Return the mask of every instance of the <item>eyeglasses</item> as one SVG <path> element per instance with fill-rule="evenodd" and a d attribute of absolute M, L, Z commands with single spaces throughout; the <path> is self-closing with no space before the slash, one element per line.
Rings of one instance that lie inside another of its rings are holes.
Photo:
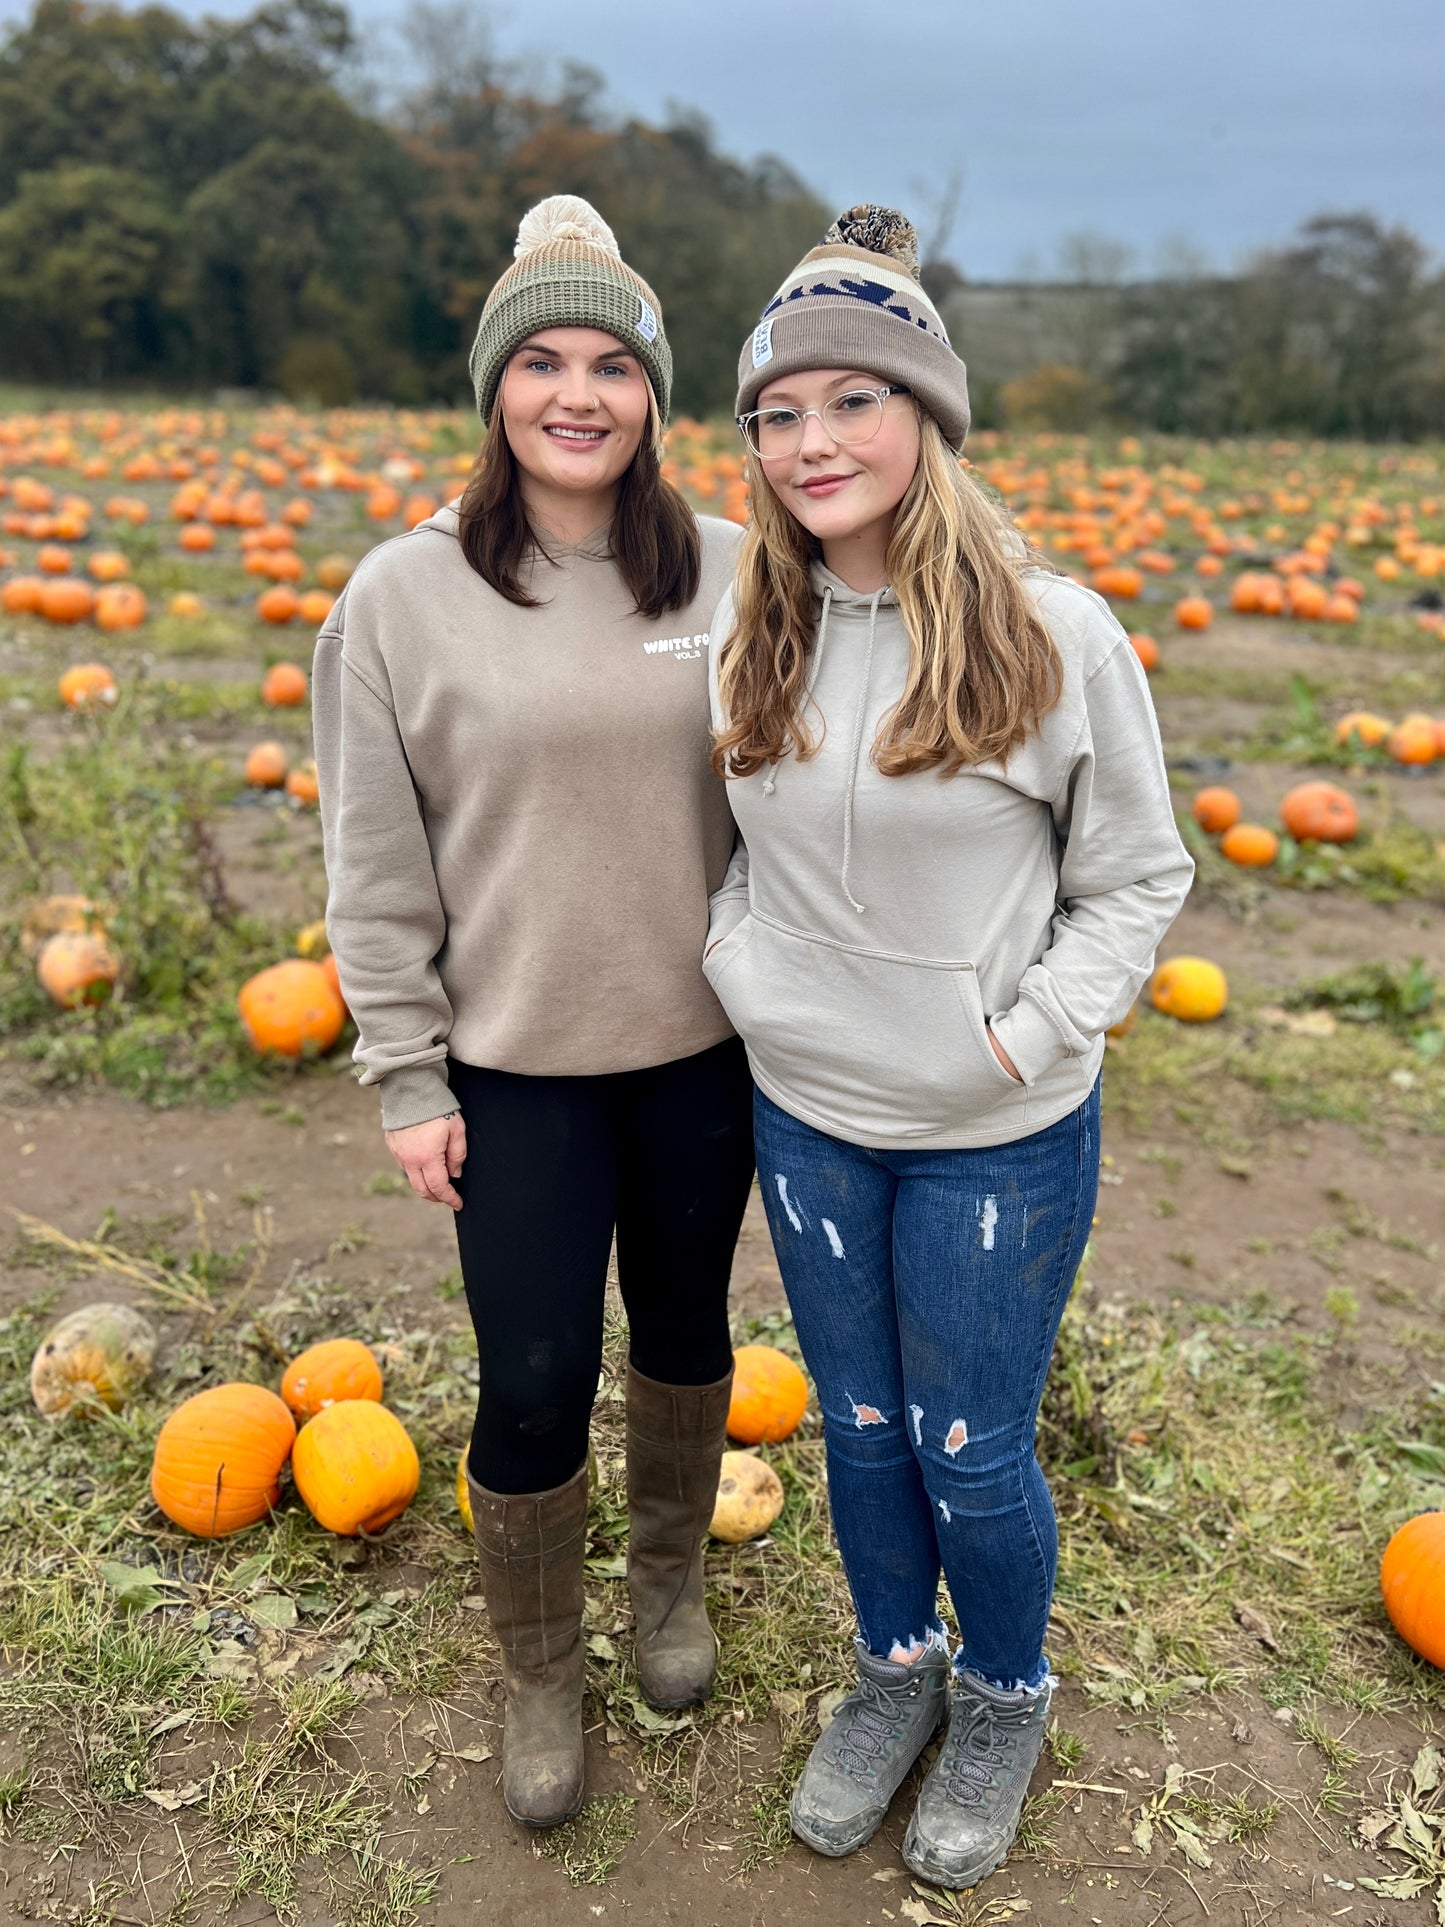
<path fill-rule="evenodd" d="M 765 461 L 794 455 L 802 445 L 806 417 L 819 416 L 829 437 L 840 445 L 857 445 L 873 439 L 883 424 L 885 400 L 891 395 L 909 393 L 905 387 L 895 385 L 872 389 L 851 389 L 829 399 L 820 410 L 783 407 L 754 410 L 735 419 L 750 449 Z"/>

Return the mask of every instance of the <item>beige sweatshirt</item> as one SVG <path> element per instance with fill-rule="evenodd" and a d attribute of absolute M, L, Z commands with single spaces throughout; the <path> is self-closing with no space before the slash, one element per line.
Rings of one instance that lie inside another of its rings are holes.
<path fill-rule="evenodd" d="M 445 1059 L 529 1074 L 594 1074 L 653 1065 L 695 1053 L 728 1037 L 732 1028 L 700 972 L 709 894 L 720 886 L 735 833 L 724 788 L 709 769 L 708 618 L 729 583 L 741 531 L 725 521 L 702 519 L 703 575 L 693 604 L 655 619 L 638 615 L 612 560 L 605 528 L 574 548 L 548 542 L 553 562 L 535 557 L 521 578 L 543 604 L 524 609 L 499 596 L 465 563 L 451 506 L 365 556 L 321 631 L 313 665 L 313 715 L 329 892 L 327 924 L 344 994 L 358 1026 L 361 1082 L 380 1085 L 385 1129 L 421 1123 L 452 1108 Z"/>
<path fill-rule="evenodd" d="M 707 974 L 747 1048 L 756 1084 L 785 1111 L 843 1140 L 875 1149 L 968 1149 L 1007 1143 L 1045 1128 L 1083 1103 L 1100 1069 L 1106 1029 L 1124 1016 L 1150 974 L 1156 948 L 1186 896 L 1194 869 L 1176 828 L 1153 705 L 1136 653 L 1106 604 L 1088 589 L 1040 570 L 1025 578 L 1063 662 L 1063 696 L 1005 765 L 984 762 L 943 781 L 932 770 L 885 778 L 869 757 L 881 724 L 905 688 L 910 647 L 893 591 L 862 595 L 815 564 L 821 619 L 809 669 L 809 722 L 822 739 L 819 753 L 727 784 L 741 841 L 712 909 Z M 720 643 L 733 623 L 730 595 L 711 624 Z M 1021 1074 L 1012 1079 L 988 1044 L 990 1029 Z"/>

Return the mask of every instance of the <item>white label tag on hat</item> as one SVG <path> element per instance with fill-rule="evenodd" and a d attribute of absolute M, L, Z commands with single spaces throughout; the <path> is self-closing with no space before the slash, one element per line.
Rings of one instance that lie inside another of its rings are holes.
<path fill-rule="evenodd" d="M 755 368 L 763 366 L 773 358 L 772 338 L 774 318 L 769 318 L 759 323 L 752 336 L 752 361 Z"/>
<path fill-rule="evenodd" d="M 640 312 L 636 326 L 641 337 L 650 343 L 656 340 L 659 329 L 658 318 L 645 298 L 639 297 Z"/>

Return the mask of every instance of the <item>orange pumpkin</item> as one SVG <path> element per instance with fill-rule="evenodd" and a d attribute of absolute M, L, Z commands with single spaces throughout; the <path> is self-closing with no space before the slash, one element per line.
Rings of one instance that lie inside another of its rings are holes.
<path fill-rule="evenodd" d="M 1262 826 L 1240 822 L 1233 825 L 1224 833 L 1220 845 L 1221 853 L 1231 862 L 1241 867 L 1266 867 L 1275 861 L 1279 850 L 1279 839 L 1274 832 Z"/>
<path fill-rule="evenodd" d="M 309 1348 L 290 1362 L 281 1381 L 281 1396 L 298 1421 L 304 1422 L 332 1404 L 355 1398 L 380 1402 L 383 1395 L 382 1373 L 373 1353 L 366 1345 L 354 1339 L 344 1338 L 324 1341 Z"/>
<path fill-rule="evenodd" d="M 205 553 L 214 549 L 216 541 L 215 529 L 207 522 L 197 520 L 186 523 L 180 530 L 178 540 L 180 548 L 187 553 Z"/>
<path fill-rule="evenodd" d="M 107 632 L 136 628 L 145 620 L 148 610 L 146 597 L 138 587 L 131 583 L 115 582 L 102 588 L 96 598 L 94 613 L 96 625 Z"/>
<path fill-rule="evenodd" d="M 319 784 L 315 764 L 310 760 L 290 770 L 285 779 L 285 793 L 299 807 L 315 807 L 319 801 Z"/>
<path fill-rule="evenodd" d="M 272 665 L 264 676 L 261 691 L 262 701 L 269 706 L 296 706 L 305 702 L 308 692 L 306 672 L 293 663 L 280 662 Z"/>
<path fill-rule="evenodd" d="M 806 1378 L 795 1362 L 784 1353 L 769 1345 L 753 1344 L 737 1348 L 734 1353 L 734 1375 L 727 1421 L 728 1435 L 748 1445 L 780 1442 L 794 1434 L 806 1409 L 808 1394 Z"/>
<path fill-rule="evenodd" d="M 186 1400 L 166 1421 L 157 1437 L 151 1475 L 151 1493 L 160 1509 L 177 1524 L 202 1537 L 215 1538 L 237 1531 L 267 1516 L 280 1498 L 280 1475 L 295 1441 L 295 1422 L 283 1401 L 267 1388 L 247 1383 L 232 1383 L 208 1389 Z"/>
<path fill-rule="evenodd" d="M 350 557 L 338 554 L 329 554 L 318 562 L 316 569 L 317 582 L 325 589 L 338 592 L 345 585 L 356 565 Z"/>
<path fill-rule="evenodd" d="M 1434 721 L 1426 716 L 1409 716 L 1389 732 L 1386 745 L 1388 753 L 1393 760 L 1405 766 L 1423 766 L 1434 762 L 1438 754 Z"/>
<path fill-rule="evenodd" d="M 319 1524 L 342 1537 L 378 1532 L 402 1513 L 411 1502 L 419 1485 L 420 1469 L 417 1452 L 400 1420 L 382 1405 L 367 1399 L 349 1399 L 329 1405 L 302 1427 L 293 1451 L 293 1475 L 298 1492 Z"/>
<path fill-rule="evenodd" d="M 87 564 L 87 572 L 96 582 L 109 583 L 125 580 L 131 573 L 130 563 L 123 553 L 112 551 L 96 551 L 91 555 Z"/>
<path fill-rule="evenodd" d="M 68 707 L 113 706 L 118 696 L 118 689 L 113 675 L 104 664 L 86 663 L 73 666 L 62 674 L 57 687 L 62 701 Z"/>
<path fill-rule="evenodd" d="M 261 593 L 256 602 L 256 612 L 263 620 L 275 624 L 287 623 L 295 617 L 299 608 L 299 599 L 293 589 L 283 584 L 279 584 Z"/>
<path fill-rule="evenodd" d="M 1410 1648 L 1437 1667 L 1445 1667 L 1445 1512 L 1436 1511 L 1419 1515 L 1398 1529 L 1388 1543 L 1381 1561 L 1380 1584 L 1385 1608 L 1393 1626 Z"/>
<path fill-rule="evenodd" d="M 90 586 L 78 578 L 64 578 L 46 582 L 42 587 L 38 601 L 38 611 L 46 620 L 69 625 L 86 619 L 93 613 L 95 598 Z"/>
<path fill-rule="evenodd" d="M 169 615 L 178 618 L 198 618 L 204 613 L 204 605 L 199 595 L 191 591 L 179 591 L 171 597 L 167 606 Z"/>
<path fill-rule="evenodd" d="M 1287 793 L 1281 805 L 1281 821 L 1294 840 L 1339 843 L 1351 842 L 1358 833 L 1358 812 L 1352 796 L 1338 786 L 1322 781 L 1309 781 L 1296 786 Z"/>
<path fill-rule="evenodd" d="M 349 1016 L 349 1009 L 340 985 L 339 971 L 334 953 L 328 952 L 319 964 L 342 1006 L 344 1013 Z"/>
<path fill-rule="evenodd" d="M 39 549 L 36 556 L 37 565 L 43 573 L 60 575 L 69 572 L 72 560 L 71 551 L 62 545 L 48 544 Z"/>
<path fill-rule="evenodd" d="M 321 1055 L 335 1043 L 345 1022 L 345 1009 L 320 964 L 292 958 L 257 973 L 242 987 L 237 1001 L 252 1046 L 260 1053 L 296 1057 Z"/>
<path fill-rule="evenodd" d="M 1210 602 L 1203 596 L 1193 595 L 1181 598 L 1176 604 L 1173 612 L 1176 624 L 1181 628 L 1193 631 L 1205 631 L 1212 623 L 1214 611 Z"/>
<path fill-rule="evenodd" d="M 1151 984 L 1150 995 L 1154 1008 L 1185 1023 L 1211 1021 L 1223 1013 L 1228 1003 L 1227 979 L 1219 966 L 1207 959 L 1185 956 L 1173 958 L 1158 967 Z"/>
<path fill-rule="evenodd" d="M 20 575 L 10 578 L 0 589 L 0 609 L 9 614 L 39 613 L 42 592 L 45 585 L 38 577 Z"/>
<path fill-rule="evenodd" d="M 474 1532 L 474 1519 L 468 1482 L 468 1469 L 469 1447 L 464 1445 L 458 1458 L 455 1489 L 458 1508 L 466 1529 L 469 1534 Z"/>
<path fill-rule="evenodd" d="M 1351 711 L 1338 720 L 1335 730 L 1335 743 L 1343 747 L 1354 741 L 1366 747 L 1375 747 L 1384 742 L 1390 732 L 1390 725 L 1387 720 L 1371 712 Z"/>
<path fill-rule="evenodd" d="M 1242 809 L 1240 798 L 1231 790 L 1222 786 L 1211 786 L 1199 791 L 1194 798 L 1191 807 L 1193 816 L 1202 828 L 1211 833 L 1221 833 L 1228 830 L 1241 819 Z"/>
<path fill-rule="evenodd" d="M 36 960 L 37 977 L 41 986 L 58 1006 L 68 1009 L 103 1003 L 109 999 L 120 970 L 119 961 L 102 936 L 87 932 L 67 932 L 52 935 L 42 946 Z"/>
<path fill-rule="evenodd" d="M 1119 564 L 1111 564 L 1094 570 L 1090 584 L 1098 593 L 1115 599 L 1130 600 L 1137 598 L 1142 593 L 1143 581 L 1139 570 L 1131 566 Z"/>
<path fill-rule="evenodd" d="M 313 589 L 301 595 L 298 607 L 298 616 L 304 622 L 317 626 L 325 621 L 334 605 L 335 597 L 325 589 Z"/>
<path fill-rule="evenodd" d="M 1142 666 L 1148 674 L 1160 667 L 1160 650 L 1157 642 L 1150 634 L 1130 634 L 1129 640 Z"/>
<path fill-rule="evenodd" d="M 285 783 L 288 767 L 288 757 L 284 746 L 275 742 L 263 742 L 253 747 L 247 756 L 244 768 L 245 781 L 249 786 L 261 788 L 279 788 Z"/>

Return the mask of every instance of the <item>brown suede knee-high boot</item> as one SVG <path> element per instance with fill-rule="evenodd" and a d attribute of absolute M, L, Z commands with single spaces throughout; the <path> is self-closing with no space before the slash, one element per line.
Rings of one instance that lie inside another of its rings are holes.
<path fill-rule="evenodd" d="M 718 1648 L 705 1609 L 702 1542 L 715 1506 L 733 1374 L 706 1386 L 672 1386 L 649 1380 L 629 1365 L 627 1375 L 627 1478 L 629 1513 L 628 1580 L 635 1622 L 637 1667 L 643 1694 L 650 1704 L 666 1710 L 703 1700 L 711 1689 Z"/>
<path fill-rule="evenodd" d="M 584 1663 L 581 1628 L 589 1477 L 585 1464 L 565 1486 L 527 1495 L 499 1495 L 484 1489 L 467 1473 L 475 1536 L 489 1616 L 501 1650 L 505 1697 L 503 1745 L 503 1791 L 511 1817 L 531 1827 L 553 1826 L 574 1817 L 583 1801 L 583 1743 L 581 1717 Z"/>

